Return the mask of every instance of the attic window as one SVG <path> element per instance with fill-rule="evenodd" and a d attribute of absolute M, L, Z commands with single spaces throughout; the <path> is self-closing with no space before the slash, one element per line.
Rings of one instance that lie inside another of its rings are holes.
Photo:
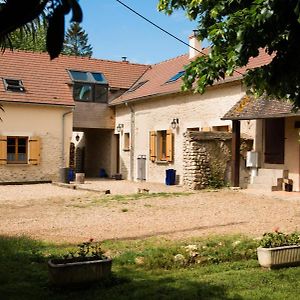
<path fill-rule="evenodd" d="M 168 83 L 175 82 L 176 81 L 180 78 L 185 74 L 185 71 L 181 71 L 179 72 L 175 75 L 173 76 L 168 80 L 165 82 Z"/>
<path fill-rule="evenodd" d="M 23 84 L 21 80 L 12 79 L 8 79 L 4 78 L 3 80 L 5 88 L 7 91 L 20 92 L 25 92 L 25 89 Z"/>
<path fill-rule="evenodd" d="M 74 84 L 73 89 L 73 97 L 75 101 L 92 102 L 106 103 L 108 98 L 108 83 L 105 77 L 102 73 L 95 72 L 81 71 L 69 70 L 69 74 Z"/>
<path fill-rule="evenodd" d="M 144 84 L 148 82 L 148 80 L 143 81 L 139 82 L 138 83 L 131 87 L 128 91 L 128 92 L 132 92 L 138 89 L 144 85 Z"/>

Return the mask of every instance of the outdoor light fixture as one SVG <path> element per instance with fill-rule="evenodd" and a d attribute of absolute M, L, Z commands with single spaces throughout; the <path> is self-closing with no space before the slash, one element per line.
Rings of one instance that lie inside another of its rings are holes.
<path fill-rule="evenodd" d="M 171 123 L 171 127 L 172 129 L 176 129 L 176 128 L 179 124 L 179 119 L 178 118 L 174 118 Z"/>
<path fill-rule="evenodd" d="M 118 124 L 116 128 L 117 130 L 117 132 L 121 132 L 123 130 L 124 126 L 124 124 Z"/>
<path fill-rule="evenodd" d="M 80 139 L 80 137 L 78 133 L 77 134 L 75 138 L 76 141 L 78 142 Z"/>

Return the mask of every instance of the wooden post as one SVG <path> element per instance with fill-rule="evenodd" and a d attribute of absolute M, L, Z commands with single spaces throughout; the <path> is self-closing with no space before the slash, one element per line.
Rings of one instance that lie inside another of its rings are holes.
<path fill-rule="evenodd" d="M 232 158 L 231 179 L 231 183 L 233 187 L 239 187 L 240 167 L 240 121 L 238 120 L 233 120 L 232 123 Z"/>

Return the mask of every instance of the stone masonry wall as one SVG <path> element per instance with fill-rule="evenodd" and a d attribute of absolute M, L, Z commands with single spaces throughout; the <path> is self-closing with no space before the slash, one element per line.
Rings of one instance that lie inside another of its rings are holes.
<path fill-rule="evenodd" d="M 216 186 L 228 183 L 230 181 L 231 165 L 231 133 L 223 132 L 186 132 L 184 135 L 183 158 L 183 184 L 189 188 L 195 190 L 203 189 L 209 186 Z M 241 176 L 242 181 L 247 180 L 247 174 L 244 161 L 245 161 L 246 151 L 251 150 L 252 144 L 252 140 L 242 140 L 241 145 Z"/>

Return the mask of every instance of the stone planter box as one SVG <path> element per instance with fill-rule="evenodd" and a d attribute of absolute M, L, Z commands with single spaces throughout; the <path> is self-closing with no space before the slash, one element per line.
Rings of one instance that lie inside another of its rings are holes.
<path fill-rule="evenodd" d="M 300 265 L 300 246 L 295 245 L 293 246 L 289 246 L 270 248 L 263 248 L 261 247 L 257 248 L 257 252 L 259 264 L 263 267 L 270 268 L 277 268 L 282 267 L 295 266 Z"/>
<path fill-rule="evenodd" d="M 79 261 L 74 261 L 74 259 L 55 259 L 53 260 L 49 260 L 48 263 L 49 278 L 51 283 L 57 286 L 69 286 L 100 281 L 103 279 L 110 277 L 111 273 L 112 259 L 95 260 Z"/>

